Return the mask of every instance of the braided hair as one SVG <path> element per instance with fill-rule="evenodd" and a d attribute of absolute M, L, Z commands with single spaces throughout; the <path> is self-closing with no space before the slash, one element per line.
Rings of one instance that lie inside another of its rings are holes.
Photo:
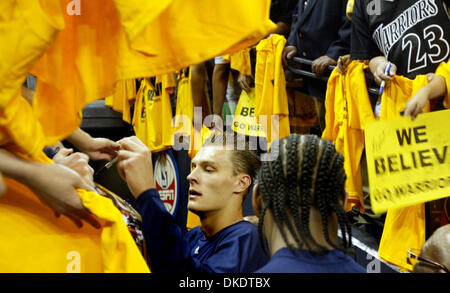
<path fill-rule="evenodd" d="M 293 134 L 288 137 L 284 138 L 279 141 L 280 150 L 279 155 L 274 161 L 263 161 L 257 176 L 257 180 L 264 205 L 261 210 L 258 229 L 260 240 L 264 244 L 263 225 L 264 216 L 268 209 L 272 212 L 276 224 L 279 229 L 284 240 L 290 249 L 306 249 L 311 250 L 315 249 L 324 254 L 328 249 L 318 243 L 312 236 L 309 225 L 310 212 L 312 207 L 316 208 L 320 213 L 324 238 L 331 247 L 348 252 L 351 246 L 351 226 L 344 209 L 338 201 L 345 193 L 345 184 L 346 176 L 343 168 L 344 160 L 343 156 L 336 151 L 334 146 L 331 142 L 323 140 L 314 135 L 305 135 Z M 330 238 L 328 227 L 328 220 L 332 212 L 336 214 L 342 234 L 342 245 L 333 242 Z M 287 241 L 286 229 L 290 232 L 296 243 L 296 247 Z"/>

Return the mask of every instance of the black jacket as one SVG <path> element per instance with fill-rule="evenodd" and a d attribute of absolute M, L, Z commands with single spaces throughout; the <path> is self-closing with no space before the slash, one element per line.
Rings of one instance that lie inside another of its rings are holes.
<path fill-rule="evenodd" d="M 350 53 L 351 31 L 351 23 L 346 14 L 347 0 L 308 0 L 308 4 L 303 12 L 303 1 L 299 0 L 297 5 L 296 12 L 294 13 L 291 31 L 286 45 L 296 46 L 298 51 L 298 56 L 312 61 L 324 55 L 326 55 L 337 61 L 338 57 Z M 306 83 L 310 95 L 314 96 L 320 100 L 324 100 L 326 89 L 326 82 L 317 80 L 308 80 Z"/>
<path fill-rule="evenodd" d="M 297 47 L 299 55 L 311 60 L 326 55 L 337 61 L 338 57 L 350 53 L 351 29 L 351 23 L 346 15 L 347 0 L 308 0 L 308 4 L 302 13 L 301 8 L 303 1 L 298 1 L 297 10 L 293 20 L 290 35 L 286 45 L 292 45 Z"/>

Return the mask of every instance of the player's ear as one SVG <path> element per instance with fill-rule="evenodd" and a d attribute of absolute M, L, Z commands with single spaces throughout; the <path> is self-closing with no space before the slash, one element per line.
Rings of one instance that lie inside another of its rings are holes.
<path fill-rule="evenodd" d="M 250 186 L 252 182 L 250 175 L 246 174 L 239 174 L 237 180 L 233 193 L 242 193 L 246 191 Z"/>

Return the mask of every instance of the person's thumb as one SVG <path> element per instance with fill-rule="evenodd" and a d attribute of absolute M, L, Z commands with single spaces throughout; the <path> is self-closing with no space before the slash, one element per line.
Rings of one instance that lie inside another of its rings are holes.
<path fill-rule="evenodd" d="M 63 148 L 57 153 L 60 154 L 66 157 L 73 153 L 73 149 L 71 147 L 70 149 L 66 148 Z"/>

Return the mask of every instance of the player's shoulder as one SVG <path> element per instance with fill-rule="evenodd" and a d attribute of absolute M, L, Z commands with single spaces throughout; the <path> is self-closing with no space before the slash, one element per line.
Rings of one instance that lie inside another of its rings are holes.
<path fill-rule="evenodd" d="M 227 227 L 220 232 L 222 237 L 240 237 L 238 238 L 245 237 L 257 237 L 258 231 L 257 227 L 253 224 L 247 221 L 244 220 Z"/>

